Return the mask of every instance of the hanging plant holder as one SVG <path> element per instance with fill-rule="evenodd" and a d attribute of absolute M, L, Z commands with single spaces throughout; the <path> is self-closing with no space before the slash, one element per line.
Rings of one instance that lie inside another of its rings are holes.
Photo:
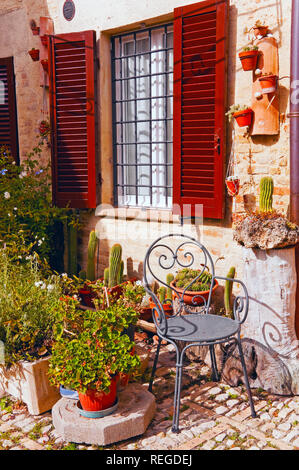
<path fill-rule="evenodd" d="M 38 61 L 39 59 L 39 50 L 37 49 L 33 49 L 29 51 L 28 52 L 31 57 L 33 61 Z"/>
<path fill-rule="evenodd" d="M 233 116 L 235 119 L 239 127 L 249 127 L 251 124 L 252 120 L 253 112 L 251 108 L 247 108 L 247 109 L 234 113 Z"/>
<path fill-rule="evenodd" d="M 242 67 L 244 71 L 251 71 L 256 69 L 257 62 L 259 51 L 257 50 L 252 50 L 248 51 L 242 52 L 239 53 L 239 57 L 241 61 Z"/>
<path fill-rule="evenodd" d="M 47 73 L 48 71 L 48 59 L 41 59 L 41 64 L 43 68 Z"/>
<path fill-rule="evenodd" d="M 265 75 L 267 76 L 263 76 L 258 79 L 261 86 L 262 92 L 264 94 L 274 93 L 276 91 L 277 85 L 277 78 L 279 78 L 275 75 Z"/>
<path fill-rule="evenodd" d="M 44 35 L 40 37 L 42 45 L 46 47 L 48 46 L 48 36 L 46 35 Z"/>
<path fill-rule="evenodd" d="M 234 196 L 236 196 L 239 192 L 240 185 L 240 181 L 238 177 L 236 176 L 231 176 L 227 178 L 226 179 L 225 181 L 227 189 L 229 195 L 233 197 Z"/>

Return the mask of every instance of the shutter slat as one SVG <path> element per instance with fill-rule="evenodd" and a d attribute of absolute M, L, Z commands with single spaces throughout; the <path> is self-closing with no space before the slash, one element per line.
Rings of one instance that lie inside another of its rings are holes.
<path fill-rule="evenodd" d="M 196 212 L 195 205 L 202 204 L 204 217 L 223 218 L 224 183 L 223 179 L 225 91 L 226 33 L 228 4 L 227 0 L 207 0 L 196 4 L 174 9 L 174 143 L 173 148 L 174 158 L 174 182 L 173 201 L 176 212 L 179 205 L 181 211 L 184 204 L 191 204 L 193 216 Z M 220 137 L 220 155 L 215 148 Z"/>
<path fill-rule="evenodd" d="M 95 208 L 97 203 L 96 196 L 96 173 L 95 150 L 96 145 L 95 132 L 95 85 L 94 81 L 95 75 L 94 65 L 95 43 L 95 31 L 65 34 L 51 38 L 49 51 L 50 55 L 51 69 L 50 75 L 51 119 L 56 131 L 52 148 L 53 172 L 53 199 L 58 206 L 63 207 L 68 204 L 74 208 Z"/>

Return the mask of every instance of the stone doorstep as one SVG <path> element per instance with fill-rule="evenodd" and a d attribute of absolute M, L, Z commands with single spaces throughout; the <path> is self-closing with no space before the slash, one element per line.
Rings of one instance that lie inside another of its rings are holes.
<path fill-rule="evenodd" d="M 92 444 L 103 446 L 128 439 L 144 433 L 154 416 L 156 408 L 155 400 L 154 396 L 139 384 L 134 383 L 127 386 L 123 391 L 119 393 L 118 400 L 119 400 L 118 409 L 112 414 L 103 418 L 97 419 L 86 418 L 79 415 L 76 401 L 64 398 L 60 399 L 54 406 L 52 410 L 53 424 L 57 432 L 66 442 L 70 442 Z"/>

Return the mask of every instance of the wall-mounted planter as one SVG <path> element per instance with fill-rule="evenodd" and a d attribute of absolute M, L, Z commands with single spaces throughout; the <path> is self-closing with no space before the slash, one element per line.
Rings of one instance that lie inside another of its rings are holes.
<path fill-rule="evenodd" d="M 45 35 L 44 35 L 40 37 L 41 42 L 43 45 L 43 46 L 47 47 L 48 45 L 48 37 Z"/>
<path fill-rule="evenodd" d="M 233 116 L 235 119 L 239 127 L 248 127 L 251 125 L 253 114 L 253 112 L 251 108 L 250 108 L 234 113 Z"/>
<path fill-rule="evenodd" d="M 268 32 L 268 26 L 260 26 L 258 27 L 254 27 L 253 29 L 255 37 L 265 37 Z"/>
<path fill-rule="evenodd" d="M 252 51 L 241 52 L 239 53 L 239 57 L 241 61 L 242 67 L 244 71 L 251 71 L 256 69 L 257 62 L 259 51 L 257 50 L 250 50 Z"/>
<path fill-rule="evenodd" d="M 268 76 L 263 76 L 259 78 L 259 82 L 261 86 L 263 94 L 273 93 L 276 91 L 277 85 L 277 78 L 279 78 L 275 75 L 266 75 Z"/>
<path fill-rule="evenodd" d="M 40 28 L 36 26 L 31 28 L 32 30 L 33 35 L 38 36 L 40 31 Z"/>
<path fill-rule="evenodd" d="M 38 61 L 39 59 L 39 50 L 37 49 L 33 49 L 29 51 L 28 52 L 31 57 L 33 61 Z"/>
<path fill-rule="evenodd" d="M 227 189 L 229 195 L 233 197 L 234 196 L 236 196 L 239 192 L 240 185 L 240 181 L 239 178 L 235 177 L 230 177 L 225 180 L 226 185 Z"/>
<path fill-rule="evenodd" d="M 48 71 L 48 59 L 41 59 L 41 61 L 40 61 L 43 68 L 47 73 Z"/>

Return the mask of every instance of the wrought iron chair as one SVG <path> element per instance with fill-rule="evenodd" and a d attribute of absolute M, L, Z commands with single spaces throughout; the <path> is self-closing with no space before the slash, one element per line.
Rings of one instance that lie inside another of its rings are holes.
<path fill-rule="evenodd" d="M 157 365 L 162 339 L 174 345 L 176 352 L 176 374 L 174 398 L 174 409 L 172 431 L 179 433 L 179 420 L 183 362 L 185 353 L 188 348 L 195 346 L 209 346 L 214 380 L 219 381 L 214 347 L 216 344 L 236 342 L 238 348 L 244 375 L 244 380 L 248 395 L 251 409 L 251 415 L 254 419 L 256 415 L 253 402 L 241 343 L 240 334 L 241 325 L 247 318 L 249 302 L 248 292 L 242 281 L 215 275 L 214 265 L 211 256 L 206 248 L 195 239 L 189 236 L 180 234 L 170 234 L 158 238 L 149 248 L 144 259 L 144 285 L 147 292 L 151 296 L 155 306 L 152 310 L 153 319 L 156 326 L 159 339 L 151 376 L 149 384 L 149 391 L 151 391 Z M 235 298 L 233 308 L 234 319 L 216 315 L 209 313 L 213 288 L 218 283 L 217 279 L 239 283 L 243 289 L 243 294 Z M 163 286 L 168 287 L 165 280 L 160 279 L 162 274 L 168 272 L 173 273 L 183 268 L 190 268 L 200 271 L 197 277 L 186 287 L 182 290 L 178 291 L 175 285 L 171 282 L 172 298 L 165 301 L 172 304 L 173 310 L 173 315 L 168 317 L 165 313 L 165 306 L 151 288 L 152 283 L 157 282 Z M 211 275 L 211 284 L 208 294 L 204 296 L 195 293 L 187 305 L 185 294 L 206 269 Z"/>

